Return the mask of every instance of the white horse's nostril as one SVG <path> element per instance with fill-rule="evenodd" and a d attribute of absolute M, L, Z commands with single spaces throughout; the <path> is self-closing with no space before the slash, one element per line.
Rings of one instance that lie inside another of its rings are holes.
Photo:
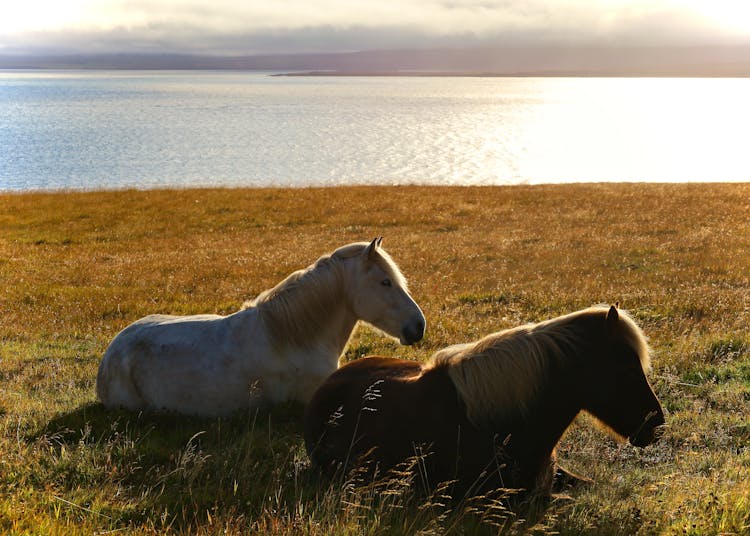
<path fill-rule="evenodd" d="M 403 329 L 403 340 L 408 344 L 413 344 L 417 342 L 423 338 L 425 327 L 425 323 L 423 319 L 419 319 L 407 325 Z"/>

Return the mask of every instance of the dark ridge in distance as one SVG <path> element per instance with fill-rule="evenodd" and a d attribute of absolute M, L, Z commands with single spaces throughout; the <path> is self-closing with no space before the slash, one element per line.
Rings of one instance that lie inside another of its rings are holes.
<path fill-rule="evenodd" d="M 554 72 L 549 71 L 509 73 L 495 72 L 477 72 L 443 71 L 427 72 L 419 71 L 301 71 L 299 72 L 273 73 L 268 76 L 275 77 L 455 77 L 498 78 L 531 77 L 621 77 L 631 78 L 646 77 L 681 78 L 699 78 L 703 77 L 722 78 L 739 78 L 750 77 L 750 73 L 737 74 L 732 72 L 707 75 L 698 72 L 678 71 L 670 73 L 662 72 L 629 72 L 625 73 L 616 71 L 606 72 L 607 71 L 591 72 L 562 71 Z"/>
<path fill-rule="evenodd" d="M 72 54 L 0 55 L 0 69 L 157 70 L 225 70 L 278 72 L 290 76 L 599 76 L 750 77 L 750 45 L 744 46 L 640 47 L 620 47 L 566 46 L 415 50 L 378 50 L 350 52 L 248 55 L 242 56 L 216 56 L 177 54 Z"/>

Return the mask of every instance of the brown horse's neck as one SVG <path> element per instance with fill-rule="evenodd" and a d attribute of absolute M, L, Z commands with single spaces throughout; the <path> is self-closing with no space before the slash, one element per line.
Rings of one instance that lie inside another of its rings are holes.
<path fill-rule="evenodd" d="M 549 463 L 557 444 L 565 431 L 571 424 L 582 408 L 578 378 L 579 374 L 574 370 L 559 369 L 550 371 L 548 382 L 540 391 L 540 396 L 528 409 L 527 414 L 510 425 L 510 437 L 507 444 L 513 458 L 520 461 L 521 473 L 518 478 L 523 487 L 536 486 L 536 480 Z"/>

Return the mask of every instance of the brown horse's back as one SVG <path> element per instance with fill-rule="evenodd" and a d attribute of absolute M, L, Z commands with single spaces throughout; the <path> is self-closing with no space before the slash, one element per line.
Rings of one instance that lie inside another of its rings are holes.
<path fill-rule="evenodd" d="M 382 357 L 369 357 L 351 363 L 339 369 L 318 389 L 308 406 L 305 419 L 305 440 L 308 453 L 314 464 L 328 471 L 359 465 L 363 458 L 376 463 L 381 470 L 387 470 L 415 456 L 430 453 L 421 474 L 429 480 L 425 484 L 430 487 L 440 482 L 457 478 L 457 457 L 463 458 L 463 466 L 476 463 L 485 468 L 488 459 L 492 458 L 493 445 L 491 436 L 479 432 L 468 422 L 456 391 L 444 368 L 432 368 L 424 371 L 419 363 Z M 469 444 L 480 445 L 479 449 L 459 455 Z M 469 472 L 478 474 L 482 469 L 472 467 Z M 483 436 L 478 442 L 477 435 Z"/>
<path fill-rule="evenodd" d="M 414 381 L 421 371 L 421 366 L 416 362 L 373 356 L 352 362 L 340 368 L 330 376 L 316 392 L 306 408 L 304 436 L 307 450 L 314 464 L 326 470 L 334 470 L 346 460 L 356 461 L 350 455 L 349 446 L 358 451 L 363 439 L 351 442 L 357 429 L 359 438 L 365 430 L 367 436 L 374 434 L 372 427 L 385 416 L 400 412 L 392 402 L 391 392 L 400 390 L 400 384 Z M 378 413 L 377 418 L 371 413 Z"/>

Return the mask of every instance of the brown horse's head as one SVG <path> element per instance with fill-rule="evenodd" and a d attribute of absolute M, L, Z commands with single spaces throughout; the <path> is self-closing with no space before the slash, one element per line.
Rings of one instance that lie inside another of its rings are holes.
<path fill-rule="evenodd" d="M 641 331 L 628 316 L 619 314 L 616 306 L 611 306 L 603 320 L 603 344 L 594 354 L 586 365 L 586 390 L 582 407 L 622 438 L 626 438 L 635 446 L 644 447 L 656 441 L 660 434 L 660 428 L 665 422 L 662 408 L 645 374 L 650 367 L 647 343 Z"/>

